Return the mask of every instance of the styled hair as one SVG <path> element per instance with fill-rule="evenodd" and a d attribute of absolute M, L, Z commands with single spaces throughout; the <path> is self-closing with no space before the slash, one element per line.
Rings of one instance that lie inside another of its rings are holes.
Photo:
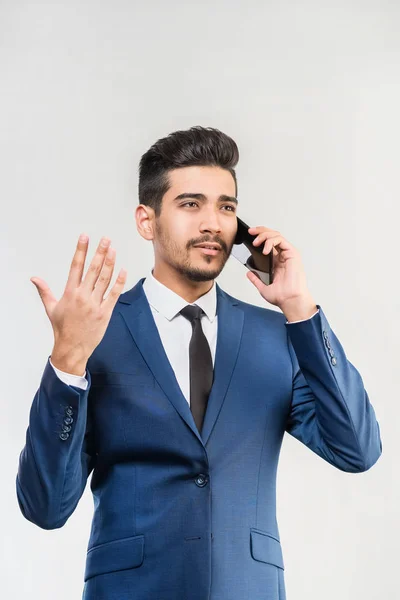
<path fill-rule="evenodd" d="M 154 209 L 156 217 L 160 216 L 163 197 L 170 187 L 170 182 L 168 176 L 169 171 L 180 168 L 191 166 L 217 166 L 229 171 L 234 179 L 237 194 L 237 180 L 234 168 L 237 164 L 239 159 L 239 153 L 237 145 L 233 139 L 216 128 L 195 126 L 187 130 L 176 131 L 163 138 L 157 140 L 141 158 L 139 165 L 139 204 L 144 204 Z"/>

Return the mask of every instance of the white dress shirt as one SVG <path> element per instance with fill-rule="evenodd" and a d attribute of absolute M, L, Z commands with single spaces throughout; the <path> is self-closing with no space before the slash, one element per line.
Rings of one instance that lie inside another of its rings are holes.
<path fill-rule="evenodd" d="M 165 351 L 168 359 L 173 369 L 178 383 L 186 400 L 190 403 L 190 379 L 189 356 L 189 345 L 192 333 L 192 326 L 189 320 L 179 313 L 189 303 L 156 279 L 151 271 L 143 283 L 143 289 L 146 296 Z M 215 280 L 210 290 L 193 303 L 203 309 L 204 313 L 201 318 L 202 328 L 210 347 L 212 358 L 214 366 L 217 338 L 217 330 L 218 318 L 216 312 L 217 301 Z M 52 364 L 50 358 L 50 362 L 58 377 L 65 383 L 83 389 L 87 388 L 88 382 L 85 376 L 86 371 L 82 377 L 61 371 Z M 313 316 L 319 312 L 317 309 Z"/>

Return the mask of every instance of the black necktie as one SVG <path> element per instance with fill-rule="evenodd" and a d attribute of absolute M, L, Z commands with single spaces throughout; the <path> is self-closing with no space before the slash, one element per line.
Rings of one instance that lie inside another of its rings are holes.
<path fill-rule="evenodd" d="M 201 317 L 203 310 L 196 305 L 188 305 L 179 312 L 192 323 L 192 335 L 189 347 L 190 373 L 190 406 L 198 431 L 201 432 L 207 405 L 209 395 L 213 381 L 213 368 L 211 351 L 201 325 Z"/>

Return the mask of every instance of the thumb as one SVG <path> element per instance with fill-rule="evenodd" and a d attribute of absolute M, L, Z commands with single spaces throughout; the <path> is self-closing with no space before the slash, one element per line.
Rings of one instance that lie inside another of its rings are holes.
<path fill-rule="evenodd" d="M 269 301 L 269 290 L 267 285 L 262 282 L 259 276 L 255 273 L 251 271 L 248 271 L 246 275 L 247 277 L 253 284 L 258 290 L 262 296 L 265 300 Z"/>
<path fill-rule="evenodd" d="M 45 308 L 48 315 L 51 309 L 57 302 L 57 300 L 52 293 L 49 287 L 45 281 L 37 277 L 33 277 L 29 279 L 35 286 L 37 290 Z"/>

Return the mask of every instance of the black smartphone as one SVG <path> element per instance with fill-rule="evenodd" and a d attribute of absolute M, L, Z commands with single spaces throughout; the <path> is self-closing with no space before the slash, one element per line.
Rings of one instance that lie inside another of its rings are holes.
<path fill-rule="evenodd" d="M 267 255 L 263 254 L 264 242 L 258 246 L 253 246 L 253 241 L 257 235 L 250 235 L 248 231 L 249 226 L 237 216 L 237 232 L 231 254 L 248 269 L 256 273 L 267 286 L 273 282 L 273 250 Z"/>

